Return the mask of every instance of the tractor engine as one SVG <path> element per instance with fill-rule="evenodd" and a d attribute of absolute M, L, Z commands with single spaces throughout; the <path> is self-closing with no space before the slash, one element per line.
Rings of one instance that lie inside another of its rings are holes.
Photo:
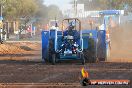
<path fill-rule="evenodd" d="M 74 41 L 74 36 L 73 36 L 67 35 L 69 36 L 64 36 L 64 38 L 63 42 L 61 46 L 61 50 L 60 48 L 61 52 L 61 53 L 68 54 L 77 54 L 78 49 L 79 45 Z"/>

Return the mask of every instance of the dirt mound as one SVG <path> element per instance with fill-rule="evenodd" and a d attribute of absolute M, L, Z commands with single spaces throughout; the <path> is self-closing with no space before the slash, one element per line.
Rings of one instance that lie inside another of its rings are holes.
<path fill-rule="evenodd" d="M 14 45 L 16 44 L 1 44 L 0 47 L 0 54 L 17 54 L 15 53 L 20 54 L 18 53 L 22 53 L 26 50 L 19 48 L 21 47 Z"/>
<path fill-rule="evenodd" d="M 109 61 L 115 61 L 119 62 L 117 61 L 122 62 L 132 62 L 132 38 L 131 40 L 132 35 L 132 31 L 131 27 L 132 29 L 132 24 L 128 23 L 129 24 L 121 24 L 120 27 L 116 28 L 111 30 L 111 48 L 112 46 L 111 51 L 111 57 Z"/>
<path fill-rule="evenodd" d="M 24 50 L 29 51 L 33 50 L 33 49 L 27 46 L 20 46 L 20 48 Z"/>
<path fill-rule="evenodd" d="M 40 59 L 41 55 L 41 44 L 40 43 L 30 42 L 32 43 L 28 42 L 12 42 L 14 43 L 9 43 L 1 44 L 0 47 L 0 60 L 20 60 L 24 59 L 25 60 L 29 59 L 36 58 Z"/>

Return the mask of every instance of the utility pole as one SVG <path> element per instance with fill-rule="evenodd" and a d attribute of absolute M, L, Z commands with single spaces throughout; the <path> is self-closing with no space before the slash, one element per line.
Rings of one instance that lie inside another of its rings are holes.
<path fill-rule="evenodd" d="M 3 36 L 2 32 L 3 34 L 3 25 L 2 12 L 2 3 L 0 3 L 0 42 L 2 42 Z"/>
<path fill-rule="evenodd" d="M 74 16 L 77 17 L 77 0 L 74 0 Z"/>
<path fill-rule="evenodd" d="M 0 21 L 1 21 L 1 25 L 2 27 L 0 28 L 0 37 L 1 37 L 1 40 L 3 39 L 3 35 L 5 35 L 5 37 L 6 37 L 6 34 L 4 33 L 4 29 L 3 29 L 3 6 L 6 1 L 6 0 L 2 0 L 0 1 Z M 4 33 L 4 34 L 3 34 Z M 5 39 L 6 39 L 6 38 Z"/>
<path fill-rule="evenodd" d="M 0 4 L 0 17 L 2 17 L 2 4 Z"/>
<path fill-rule="evenodd" d="M 108 1 L 110 2 L 110 6 L 109 8 L 111 11 L 112 7 L 112 0 Z"/>
<path fill-rule="evenodd" d="M 4 3 L 7 1 L 5 0 L 0 0 L 0 15 L 2 18 L 3 14 L 3 9 Z"/>

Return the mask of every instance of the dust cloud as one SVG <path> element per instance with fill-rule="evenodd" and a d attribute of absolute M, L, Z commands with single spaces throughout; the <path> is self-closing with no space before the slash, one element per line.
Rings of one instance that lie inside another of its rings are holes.
<path fill-rule="evenodd" d="M 110 32 L 111 38 L 111 53 L 109 61 L 122 62 L 132 62 L 132 23 L 126 23 L 122 24 L 119 24 L 121 25 L 115 28 L 112 28 Z"/>

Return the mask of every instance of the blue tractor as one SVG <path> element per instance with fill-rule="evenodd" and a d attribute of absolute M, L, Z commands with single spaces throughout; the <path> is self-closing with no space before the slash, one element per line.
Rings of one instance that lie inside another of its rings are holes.
<path fill-rule="evenodd" d="M 85 64 L 85 62 L 90 62 L 105 61 L 107 56 L 106 53 L 107 48 L 106 37 L 106 31 L 104 30 L 93 29 L 91 30 L 85 29 L 87 30 L 81 30 L 81 22 L 79 19 L 75 18 L 68 18 L 70 19 L 65 19 L 62 21 L 62 25 L 65 23 L 69 24 L 68 25 L 66 29 L 64 29 L 62 28 L 61 30 L 51 29 L 48 31 L 42 31 L 42 58 L 43 62 L 47 62 L 46 61 L 51 63 L 54 64 L 61 60 L 80 60 L 82 64 Z"/>
<path fill-rule="evenodd" d="M 70 19 L 64 19 L 62 23 L 62 24 L 66 22 L 67 22 L 68 26 L 66 29 L 62 29 L 62 31 L 58 31 L 53 29 L 49 29 L 51 30 L 45 34 L 48 34 L 48 39 L 47 44 L 49 48 L 47 48 L 47 58 L 49 59 L 44 58 L 42 59 L 49 61 L 47 62 L 52 62 L 50 63 L 54 64 L 60 60 L 71 60 L 76 59 L 81 60 L 81 63 L 84 64 L 85 62 L 84 56 L 83 53 L 83 42 L 81 28 L 81 23 L 79 19 L 72 18 Z M 47 42 L 45 40 L 45 39 L 43 41 Z M 44 38 L 43 36 L 42 40 Z"/>

